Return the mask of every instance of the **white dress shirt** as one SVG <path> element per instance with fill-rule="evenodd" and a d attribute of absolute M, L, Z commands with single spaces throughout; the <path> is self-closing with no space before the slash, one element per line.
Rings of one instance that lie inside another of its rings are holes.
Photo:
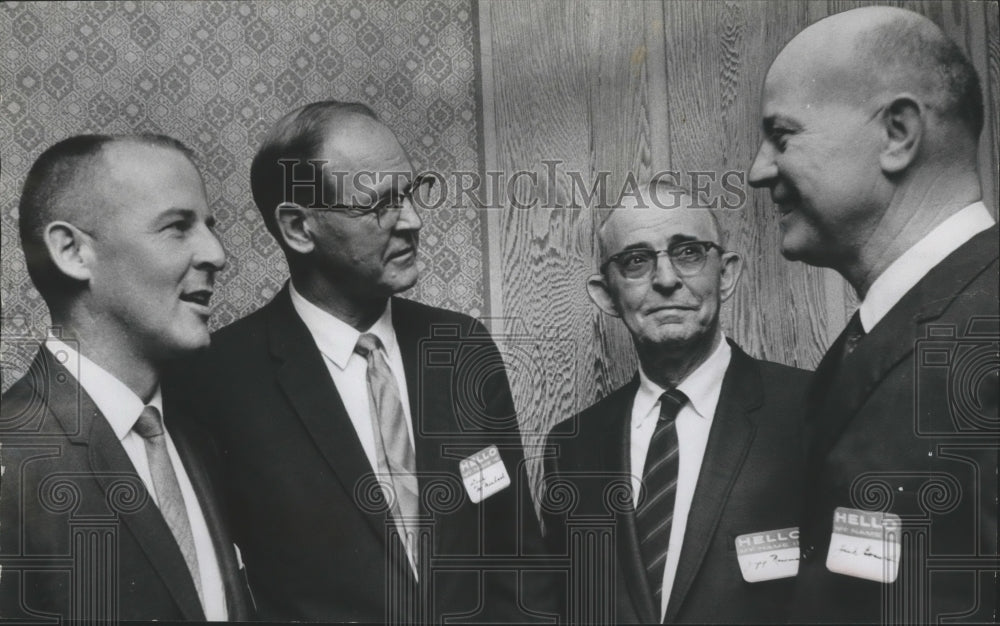
<path fill-rule="evenodd" d="M 675 421 L 679 447 L 679 468 L 673 518 L 663 579 L 662 597 L 660 610 L 661 620 L 666 611 L 678 565 L 687 522 L 706 447 L 721 391 L 722 382 L 731 359 L 731 349 L 723 336 L 719 345 L 705 361 L 676 386 L 689 400 L 680 410 Z M 631 420 L 631 474 L 634 502 L 637 506 L 643 470 L 649 446 L 660 411 L 660 397 L 666 390 L 650 380 L 640 366 L 639 371 L 640 383 L 633 404 Z"/>
<path fill-rule="evenodd" d="M 144 439 L 132 429 L 146 405 L 155 406 L 164 417 L 164 434 L 169 458 L 177 478 L 188 516 L 196 551 L 203 597 L 203 608 L 207 621 L 226 621 L 228 617 L 225 589 L 213 542 L 205 518 L 190 480 L 169 433 L 169 421 L 163 412 L 161 391 L 158 386 L 152 399 L 146 404 L 122 382 L 104 369 L 59 339 L 49 336 L 44 345 L 60 363 L 73 375 L 111 427 L 153 500 L 158 505 Z"/>
<path fill-rule="evenodd" d="M 293 307 L 306 326 L 323 357 L 331 378 L 346 409 L 373 472 L 378 472 L 378 465 L 375 434 L 378 424 L 371 414 L 369 389 L 367 379 L 367 359 L 354 351 L 361 332 L 307 300 L 290 282 L 290 294 Z M 407 387 L 401 354 L 392 323 L 390 299 L 381 317 L 365 332 L 378 336 L 384 350 L 384 356 L 397 384 L 411 445 L 413 445 L 413 428 Z M 401 536 L 405 536 L 404 528 L 398 523 Z M 408 550 L 411 566 L 415 565 Z"/>
<path fill-rule="evenodd" d="M 899 300 L 939 263 L 978 233 L 991 227 L 995 220 L 981 201 L 965 207 L 941 223 L 889 265 L 872 284 L 859 308 L 862 327 L 868 332 L 886 315 Z"/>

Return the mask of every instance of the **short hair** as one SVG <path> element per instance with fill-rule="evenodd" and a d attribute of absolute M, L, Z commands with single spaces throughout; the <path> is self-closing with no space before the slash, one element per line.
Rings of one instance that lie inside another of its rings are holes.
<path fill-rule="evenodd" d="M 896 71 L 906 74 L 912 83 L 929 86 L 922 95 L 928 99 L 924 102 L 941 117 L 958 123 L 968 131 L 973 139 L 978 139 L 984 124 L 984 105 L 979 79 L 975 68 L 957 44 L 953 41 L 935 24 L 929 20 L 896 18 L 875 26 L 860 36 L 857 42 L 862 59 L 866 57 L 881 73 Z"/>
<path fill-rule="evenodd" d="M 655 197 L 655 201 L 648 202 L 646 208 L 635 210 L 646 210 L 650 211 L 665 210 L 695 210 L 705 212 L 708 216 L 713 230 L 720 246 L 726 248 L 726 233 L 722 228 L 715 209 L 706 208 L 691 208 L 683 205 L 693 202 L 693 195 L 688 188 L 679 184 L 665 180 L 659 176 L 639 184 L 640 192 L 651 199 Z M 613 207 L 600 212 L 598 219 L 597 237 L 598 241 L 598 264 L 602 264 L 604 240 L 607 225 L 615 212 L 628 209 L 621 207 Z M 663 201 L 663 194 L 668 194 L 673 199 L 680 197 L 687 198 L 688 202 L 677 205 Z"/>
<path fill-rule="evenodd" d="M 69 137 L 56 143 L 44 151 L 31 166 L 24 183 L 19 203 L 19 234 L 29 276 L 36 288 L 51 309 L 54 298 L 70 294 L 82 287 L 58 270 L 49 255 L 44 236 L 45 227 L 52 222 L 63 219 L 71 222 L 78 213 L 74 208 L 86 203 L 85 189 L 93 188 L 94 176 L 99 175 L 99 158 L 104 149 L 113 143 L 132 142 L 177 150 L 193 161 L 194 153 L 180 141 L 166 135 L 150 134 L 124 135 L 86 134 Z"/>
<path fill-rule="evenodd" d="M 322 196 L 322 190 L 304 183 L 297 182 L 291 188 L 291 194 L 286 193 L 286 170 L 280 161 L 292 161 L 295 165 L 317 157 L 321 150 L 327 133 L 331 126 L 354 113 L 378 121 L 378 115 L 365 104 L 327 100 L 308 104 L 292 111 L 279 119 L 265 137 L 253 160 L 250 171 L 251 190 L 266 227 L 282 248 L 287 249 L 280 233 L 275 215 L 275 208 L 283 202 L 291 201 L 304 206 L 313 206 Z"/>

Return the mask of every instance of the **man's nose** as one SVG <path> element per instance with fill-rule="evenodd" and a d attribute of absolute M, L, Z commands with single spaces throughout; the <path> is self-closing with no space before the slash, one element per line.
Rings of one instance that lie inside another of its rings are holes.
<path fill-rule="evenodd" d="M 404 202 L 394 228 L 398 230 L 419 230 L 422 226 L 422 220 L 412 199 L 407 198 Z"/>
<path fill-rule="evenodd" d="M 756 188 L 768 186 L 777 174 L 777 170 L 774 159 L 774 149 L 768 141 L 763 141 L 755 157 L 748 174 L 748 181 L 751 186 Z"/>
<path fill-rule="evenodd" d="M 669 258 L 665 253 L 661 253 L 657 258 L 655 267 L 651 278 L 654 286 L 655 287 L 667 290 L 672 290 L 679 286 L 682 282 Z"/>
<path fill-rule="evenodd" d="M 202 225 L 200 234 L 197 238 L 195 256 L 195 266 L 201 269 L 210 269 L 216 271 L 221 271 L 226 263 L 226 253 L 221 243 L 212 229 L 205 225 Z"/>

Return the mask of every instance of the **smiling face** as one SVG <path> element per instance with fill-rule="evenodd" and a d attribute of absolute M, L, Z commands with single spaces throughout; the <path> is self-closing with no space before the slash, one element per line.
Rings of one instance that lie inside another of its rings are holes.
<path fill-rule="evenodd" d="M 423 222 L 408 199 L 400 211 L 386 215 L 380 221 L 374 213 L 354 216 L 335 210 L 314 211 L 314 262 L 319 264 L 327 281 L 347 297 L 357 301 L 388 297 L 412 287 L 418 278 L 417 262 L 418 234 Z M 392 132 L 380 122 L 361 115 L 356 115 L 326 136 L 320 158 L 327 159 L 329 180 L 325 196 L 330 204 L 366 206 L 388 195 L 401 194 L 408 188 L 413 176 L 410 160 Z"/>
<path fill-rule="evenodd" d="M 102 205 L 79 225 L 90 235 L 92 253 L 87 299 L 88 313 L 104 327 L 104 335 L 118 337 L 130 353 L 152 364 L 209 344 L 209 300 L 212 295 L 215 275 L 225 264 L 225 254 L 212 229 L 214 222 L 210 215 L 202 179 L 192 162 L 178 150 L 135 142 L 117 142 L 103 148 L 100 180 L 95 182 L 95 200 Z"/>
<path fill-rule="evenodd" d="M 603 274 L 593 276 L 588 284 L 592 299 L 606 313 L 620 317 L 630 332 L 639 351 L 649 347 L 665 347 L 682 351 L 707 353 L 718 337 L 720 304 L 735 291 L 741 268 L 739 256 L 732 252 L 721 253 L 713 248 L 700 272 L 692 276 L 679 277 L 665 253 L 659 256 L 654 271 L 644 278 L 632 279 L 624 277 L 612 263 Z M 602 227 L 600 234 L 602 264 L 610 256 L 627 249 L 639 247 L 660 250 L 685 241 L 707 241 L 719 243 L 719 234 L 707 211 L 684 207 L 674 209 L 634 208 L 635 200 L 630 197 L 624 207 L 615 210 Z"/>
<path fill-rule="evenodd" d="M 852 261 L 888 204 L 887 185 L 880 168 L 879 154 L 884 138 L 884 129 L 877 121 L 880 110 L 874 98 L 865 98 L 866 85 L 853 72 L 835 67 L 841 60 L 827 47 L 826 54 L 834 58 L 813 59 L 819 52 L 802 47 L 814 45 L 816 40 L 794 40 L 776 59 L 766 77 L 762 98 L 762 125 L 764 137 L 748 176 L 751 186 L 768 188 L 780 213 L 781 251 L 786 258 L 821 266 L 840 267 Z"/>

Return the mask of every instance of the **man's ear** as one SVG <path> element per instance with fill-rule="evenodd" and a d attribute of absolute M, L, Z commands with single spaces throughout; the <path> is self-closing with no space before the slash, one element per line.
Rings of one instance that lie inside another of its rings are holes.
<path fill-rule="evenodd" d="M 315 246 L 310 222 L 305 209 L 297 204 L 287 202 L 278 205 L 275 211 L 275 215 L 277 226 L 286 245 L 297 252 L 304 254 L 311 252 Z"/>
<path fill-rule="evenodd" d="M 880 154 L 881 169 L 887 174 L 898 174 L 906 170 L 916 158 L 926 129 L 925 110 L 917 99 L 909 94 L 899 94 L 880 113 L 882 123 L 886 133 L 886 143 Z"/>
<path fill-rule="evenodd" d="M 721 301 L 725 301 L 729 299 L 735 291 L 742 273 L 744 263 L 742 257 L 736 252 L 729 251 L 722 254 L 721 258 L 720 281 L 720 297 Z"/>
<path fill-rule="evenodd" d="M 88 281 L 92 278 L 91 265 L 95 257 L 90 238 L 80 229 L 65 221 L 55 221 L 47 224 L 43 232 L 43 238 L 50 258 L 60 272 L 71 278 L 81 281 Z"/>
<path fill-rule="evenodd" d="M 587 283 L 587 290 L 591 299 L 598 308 L 605 313 L 611 316 L 620 317 L 611 294 L 610 289 L 606 282 L 605 278 L 602 274 L 598 273 L 589 277 Z"/>

